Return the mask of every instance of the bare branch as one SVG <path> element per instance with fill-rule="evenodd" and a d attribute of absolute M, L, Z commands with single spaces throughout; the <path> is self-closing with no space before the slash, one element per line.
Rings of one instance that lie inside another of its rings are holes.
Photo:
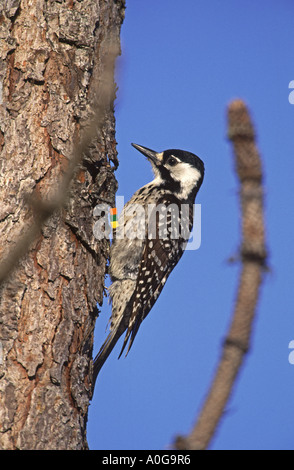
<path fill-rule="evenodd" d="M 263 198 L 261 161 L 254 140 L 254 129 L 246 106 L 242 100 L 234 100 L 230 105 L 228 111 L 229 130 L 228 135 L 233 144 L 235 159 L 236 170 L 240 183 L 240 191 L 242 226 L 242 242 L 240 252 L 242 263 L 242 269 L 234 312 L 229 331 L 223 345 L 223 352 L 212 384 L 194 428 L 190 434 L 185 437 L 179 436 L 174 444 L 177 449 L 203 450 L 207 448 L 223 415 L 245 355 L 249 349 L 252 329 L 258 299 L 267 257 L 265 242 L 265 235 L 263 215 Z"/>

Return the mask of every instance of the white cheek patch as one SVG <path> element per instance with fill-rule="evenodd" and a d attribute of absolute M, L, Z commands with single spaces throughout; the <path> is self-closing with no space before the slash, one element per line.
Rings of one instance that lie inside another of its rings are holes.
<path fill-rule="evenodd" d="M 190 193 L 193 188 L 197 185 L 197 183 L 201 178 L 201 173 L 197 169 L 192 167 L 187 163 L 182 162 L 172 169 L 172 174 L 175 179 L 181 182 L 181 195 L 186 198 Z"/>
<path fill-rule="evenodd" d="M 201 173 L 195 168 L 191 167 L 192 166 L 187 163 L 181 163 L 176 166 L 172 171 L 173 176 L 183 184 L 194 185 L 199 181 L 201 177 Z"/>

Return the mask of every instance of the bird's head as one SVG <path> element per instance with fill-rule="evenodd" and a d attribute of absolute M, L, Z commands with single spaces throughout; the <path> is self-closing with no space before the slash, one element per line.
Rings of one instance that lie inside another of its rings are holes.
<path fill-rule="evenodd" d="M 204 162 L 197 156 L 190 152 L 177 149 L 170 149 L 160 152 L 156 152 L 150 149 L 133 143 L 132 145 L 139 151 L 148 158 L 152 165 L 155 176 L 154 182 L 162 187 L 169 188 L 181 199 L 194 199 L 203 181 L 204 175 Z"/>

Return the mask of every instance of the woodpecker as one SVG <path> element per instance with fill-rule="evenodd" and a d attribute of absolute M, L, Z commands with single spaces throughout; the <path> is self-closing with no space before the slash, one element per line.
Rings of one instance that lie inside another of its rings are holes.
<path fill-rule="evenodd" d="M 195 197 L 204 179 L 204 164 L 199 157 L 187 151 L 173 149 L 157 152 L 137 144 L 131 145 L 145 156 L 151 164 L 155 176 L 153 180 L 138 190 L 124 207 L 118 221 L 115 237 L 111 246 L 109 271 L 112 283 L 109 289 L 110 299 L 112 303 L 112 314 L 110 320 L 110 332 L 94 361 L 92 382 L 94 387 L 97 376 L 102 366 L 122 334 L 126 332 L 119 358 L 128 344 L 127 355 L 133 343 L 134 339 L 143 320 L 147 316 L 162 290 L 168 277 L 181 257 L 188 241 L 193 224 L 193 212 Z"/>

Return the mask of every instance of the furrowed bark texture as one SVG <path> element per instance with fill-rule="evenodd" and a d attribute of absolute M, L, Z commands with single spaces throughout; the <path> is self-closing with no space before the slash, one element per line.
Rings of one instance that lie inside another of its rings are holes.
<path fill-rule="evenodd" d="M 65 207 L 59 209 L 47 220 L 39 235 L 31 244 L 30 249 L 0 288 L 0 449 L 86 449 L 87 445 L 85 429 L 90 395 L 91 363 L 94 325 L 98 313 L 97 302 L 101 304 L 103 299 L 104 279 L 109 247 L 108 240 L 97 241 L 93 235 L 93 208 L 102 201 L 114 205 L 116 182 L 113 171 L 117 164 L 113 103 L 114 97 L 113 74 L 116 51 L 110 65 L 112 71 L 109 104 L 103 116 L 102 125 L 97 125 L 97 134 L 79 166 L 71 185 L 71 194 Z M 109 44 L 119 49 L 119 36 L 124 14 L 124 0 L 7 0 L 0 15 L 0 259 L 4 258 L 11 253 L 16 242 L 32 224 L 38 214 L 28 200 L 28 194 L 36 200 L 49 201 L 54 196 L 72 157 L 74 142 L 78 142 L 87 123 L 93 114 L 94 104 L 99 101 L 105 89 L 103 82 L 105 63 L 109 58 Z"/>

